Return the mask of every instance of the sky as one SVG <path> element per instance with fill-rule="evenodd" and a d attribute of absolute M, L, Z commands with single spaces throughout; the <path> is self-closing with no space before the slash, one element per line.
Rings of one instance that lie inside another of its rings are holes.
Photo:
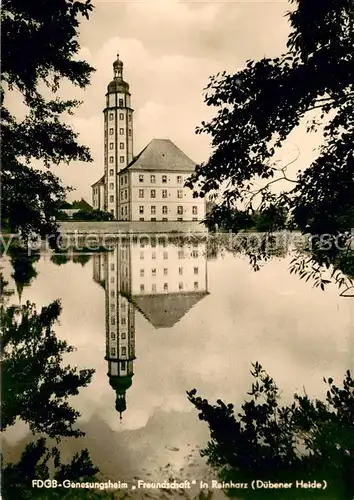
<path fill-rule="evenodd" d="M 203 100 L 203 90 L 207 85 L 210 76 L 224 70 L 233 74 L 245 66 L 246 60 L 277 56 L 284 51 L 289 30 L 286 15 L 292 4 L 285 1 L 221 0 L 206 2 L 200 1 L 152 0 L 123 2 L 118 0 L 93 0 L 95 8 L 88 21 L 82 20 L 79 40 L 81 48 L 78 58 L 87 60 L 96 70 L 87 89 L 81 90 L 68 84 L 62 86 L 62 97 L 73 97 L 84 102 L 75 114 L 67 120 L 79 134 L 79 141 L 90 148 L 94 161 L 90 164 L 78 162 L 60 166 L 54 170 L 64 183 L 74 187 L 75 191 L 69 194 L 69 200 L 81 198 L 91 201 L 91 186 L 103 173 L 103 112 L 106 89 L 113 76 L 112 64 L 118 51 L 124 65 L 124 79 L 129 83 L 134 111 L 134 155 L 138 154 L 152 138 L 169 138 L 197 163 L 206 161 L 210 153 L 209 137 L 205 135 L 196 135 L 195 130 L 202 120 L 207 120 L 215 116 L 216 110 L 206 106 Z M 296 170 L 307 165 L 313 156 L 314 141 L 308 137 L 303 127 L 290 136 L 280 160 L 286 163 L 291 160 L 301 151 L 299 159 L 292 167 Z"/>

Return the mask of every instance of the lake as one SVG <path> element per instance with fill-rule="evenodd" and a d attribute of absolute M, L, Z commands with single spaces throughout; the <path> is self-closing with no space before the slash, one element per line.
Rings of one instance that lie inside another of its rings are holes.
<path fill-rule="evenodd" d="M 186 391 L 194 388 L 211 402 L 221 399 L 239 406 L 244 400 L 252 382 L 250 371 L 252 362 L 259 361 L 281 388 L 284 402 L 290 402 L 294 393 L 306 391 L 310 397 L 325 397 L 326 387 L 322 379 L 331 376 L 340 384 L 346 370 L 354 367 L 354 308 L 353 299 L 340 297 L 334 284 L 324 292 L 289 273 L 290 255 L 272 259 L 255 273 L 246 258 L 225 252 L 209 255 L 205 239 L 184 246 L 173 241 L 159 242 L 151 238 L 119 241 L 111 251 L 87 255 L 55 256 L 45 251 L 34 265 L 38 274 L 22 292 L 21 302 L 28 300 L 42 306 L 60 297 L 63 308 L 56 330 L 57 336 L 77 348 L 64 359 L 73 366 L 96 369 L 91 384 L 71 400 L 72 406 L 80 411 L 79 426 L 87 435 L 82 438 L 64 440 L 60 446 L 64 460 L 70 458 L 74 452 L 87 447 L 104 480 L 134 482 L 139 478 L 156 481 L 170 478 L 202 480 L 216 477 L 198 453 L 208 440 L 208 429 L 186 397 Z M 31 438 L 27 424 L 18 422 L 4 432 L 4 452 L 7 459 L 18 460 L 22 449 Z M 5 258 L 3 271 L 12 288 L 16 290 L 9 261 Z M 16 293 L 11 300 L 19 302 Z"/>

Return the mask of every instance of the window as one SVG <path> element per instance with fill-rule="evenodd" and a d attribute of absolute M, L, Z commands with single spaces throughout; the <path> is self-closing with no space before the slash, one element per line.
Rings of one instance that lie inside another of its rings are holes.
<path fill-rule="evenodd" d="M 109 157 L 109 162 L 112 163 L 114 162 L 114 157 L 112 156 Z"/>
<path fill-rule="evenodd" d="M 194 282 L 194 289 L 197 290 L 199 289 L 199 283 L 198 282 Z"/>
<path fill-rule="evenodd" d="M 122 325 L 126 325 L 126 318 L 127 317 L 123 316 L 121 318 L 121 323 Z"/>
<path fill-rule="evenodd" d="M 114 356 L 116 355 L 116 349 L 115 348 L 111 348 L 111 355 Z"/>
<path fill-rule="evenodd" d="M 179 275 L 183 275 L 183 267 L 179 267 Z"/>
<path fill-rule="evenodd" d="M 120 195 L 122 196 L 120 196 L 122 200 L 124 196 L 124 191 L 121 191 Z"/>
<path fill-rule="evenodd" d="M 119 118 L 120 120 L 124 120 L 124 113 L 120 113 L 119 116 Z"/>
<path fill-rule="evenodd" d="M 182 183 L 182 176 L 177 176 L 177 183 Z"/>
<path fill-rule="evenodd" d="M 144 198 L 144 189 L 139 189 L 139 198 Z"/>
<path fill-rule="evenodd" d="M 156 274 L 156 268 L 153 268 L 152 271 L 152 276 L 154 276 L 155 278 Z"/>
<path fill-rule="evenodd" d="M 141 251 L 140 254 L 140 260 L 144 260 L 144 251 Z"/>
<path fill-rule="evenodd" d="M 177 198 L 183 198 L 183 191 L 182 189 L 178 189 L 177 192 Z"/>
<path fill-rule="evenodd" d="M 144 206 L 139 206 L 139 213 L 142 214 L 144 213 Z"/>
<path fill-rule="evenodd" d="M 152 259 L 155 260 L 156 258 L 156 253 L 154 250 L 152 253 Z"/>
<path fill-rule="evenodd" d="M 126 205 L 125 207 L 125 215 L 127 215 L 127 211 L 128 207 Z"/>
<path fill-rule="evenodd" d="M 151 240 L 151 247 L 154 248 L 156 247 L 156 239 L 155 238 Z"/>
<path fill-rule="evenodd" d="M 156 292 L 156 284 L 152 284 L 152 292 Z"/>
<path fill-rule="evenodd" d="M 113 303 L 111 303 L 111 309 L 114 313 L 115 309 L 115 304 Z"/>
<path fill-rule="evenodd" d="M 122 357 L 123 355 L 124 357 L 127 353 L 126 347 L 122 347 L 121 350 Z"/>
<path fill-rule="evenodd" d="M 194 274 L 197 275 L 198 275 L 199 271 L 198 267 L 194 267 Z"/>
<path fill-rule="evenodd" d="M 168 253 L 169 252 L 165 251 L 163 253 L 163 259 L 166 259 L 164 260 L 168 259 Z"/>
<path fill-rule="evenodd" d="M 145 288 L 144 284 L 141 284 L 140 287 L 140 291 L 142 294 L 145 290 Z"/>
<path fill-rule="evenodd" d="M 123 150 L 124 148 L 124 142 L 120 142 L 120 149 Z"/>
<path fill-rule="evenodd" d="M 152 189 L 150 193 L 151 194 L 151 198 L 156 198 L 156 190 L 154 189 Z"/>
<path fill-rule="evenodd" d="M 130 129 L 129 128 L 128 133 L 129 137 L 133 136 L 132 135 L 132 130 Z"/>
<path fill-rule="evenodd" d="M 193 206 L 192 209 L 192 213 L 193 215 L 197 215 L 198 213 L 198 208 L 197 206 Z"/>
<path fill-rule="evenodd" d="M 110 295 L 113 299 L 115 296 L 115 291 L 113 290 L 111 290 Z"/>
<path fill-rule="evenodd" d="M 139 177 L 139 182 L 144 182 L 144 175 L 140 174 Z"/>
<path fill-rule="evenodd" d="M 112 183 L 109 183 L 109 189 L 113 190 L 114 188 L 114 183 L 110 182 Z"/>
<path fill-rule="evenodd" d="M 167 190 L 162 190 L 162 198 L 167 198 Z"/>
<path fill-rule="evenodd" d="M 156 221 L 156 217 L 153 217 L 149 220 L 153 221 Z"/>
<path fill-rule="evenodd" d="M 141 269 L 140 270 L 140 277 L 144 277 L 144 268 L 143 268 Z"/>
<path fill-rule="evenodd" d="M 181 215 L 182 213 L 183 215 L 183 206 L 178 206 L 177 209 L 177 214 Z"/>
<path fill-rule="evenodd" d="M 114 117 L 113 113 L 109 113 L 109 120 L 112 121 Z"/>
<path fill-rule="evenodd" d="M 126 174 L 125 179 L 125 183 L 129 182 L 128 181 L 128 177 Z"/>
<path fill-rule="evenodd" d="M 111 325 L 115 325 L 115 317 L 112 317 L 111 320 Z"/>
<path fill-rule="evenodd" d="M 112 332 L 111 334 L 111 338 L 112 340 L 116 340 L 116 334 Z"/>
<path fill-rule="evenodd" d="M 163 222 L 167 222 L 168 220 L 168 218 L 164 217 L 162 219 Z"/>
<path fill-rule="evenodd" d="M 155 183 L 156 181 L 156 176 L 154 175 L 150 175 L 150 181 L 151 183 Z"/>
<path fill-rule="evenodd" d="M 193 250 L 191 253 L 191 256 L 194 258 L 198 258 L 198 252 L 197 250 Z"/>
<path fill-rule="evenodd" d="M 113 150 L 114 146 L 114 144 L 112 143 L 109 144 L 109 149 L 112 150 Z"/>
<path fill-rule="evenodd" d="M 114 175 L 114 170 L 112 169 L 109 170 L 109 175 L 112 176 Z"/>
<path fill-rule="evenodd" d="M 128 119 L 130 123 L 132 119 L 132 117 L 130 113 L 129 112 Z"/>
<path fill-rule="evenodd" d="M 121 363 L 121 370 L 124 371 L 126 370 L 126 362 L 124 361 L 122 362 Z"/>
<path fill-rule="evenodd" d="M 126 333 L 125 332 L 121 334 L 121 338 L 122 340 L 126 339 Z"/>
<path fill-rule="evenodd" d="M 184 259 L 184 252 L 183 250 L 179 250 L 178 253 L 178 259 Z"/>
<path fill-rule="evenodd" d="M 123 107 L 124 105 L 124 103 L 123 99 L 119 99 L 119 107 Z"/>
<path fill-rule="evenodd" d="M 163 274 L 165 275 L 163 276 L 167 276 L 168 272 L 168 268 L 164 268 Z"/>
<path fill-rule="evenodd" d="M 119 131 L 120 134 L 123 135 L 124 135 L 124 128 L 120 128 Z"/>
<path fill-rule="evenodd" d="M 128 194 L 127 196 L 127 190 L 124 191 L 125 195 L 125 199 L 127 199 Z"/>
<path fill-rule="evenodd" d="M 178 216 L 177 221 L 183 221 L 183 217 L 179 217 Z"/>
<path fill-rule="evenodd" d="M 124 163 L 125 161 L 125 157 L 124 156 L 120 156 L 120 163 Z"/>
<path fill-rule="evenodd" d="M 181 281 L 179 284 L 179 290 L 183 290 L 183 284 Z"/>
<path fill-rule="evenodd" d="M 162 183 L 167 183 L 167 176 L 166 175 L 162 175 Z"/>
<path fill-rule="evenodd" d="M 168 207 L 166 206 L 162 206 L 162 212 L 163 214 L 167 214 L 167 211 Z"/>
<path fill-rule="evenodd" d="M 144 217 L 140 217 L 139 220 L 140 221 L 144 221 Z"/>
<path fill-rule="evenodd" d="M 113 135 L 114 134 L 114 130 L 115 129 L 111 128 L 109 130 L 109 135 Z"/>
<path fill-rule="evenodd" d="M 151 206 L 151 214 L 154 215 L 156 214 L 156 206 Z"/>
<path fill-rule="evenodd" d="M 114 197 L 112 194 L 109 198 L 111 203 L 114 202 Z"/>
<path fill-rule="evenodd" d="M 168 291 L 168 283 L 164 283 L 164 291 Z"/>
<path fill-rule="evenodd" d="M 192 220 L 193 221 L 198 221 L 198 218 L 197 217 L 193 217 Z"/>
<path fill-rule="evenodd" d="M 124 213 L 124 210 L 122 206 L 121 210 L 121 214 L 123 217 Z"/>

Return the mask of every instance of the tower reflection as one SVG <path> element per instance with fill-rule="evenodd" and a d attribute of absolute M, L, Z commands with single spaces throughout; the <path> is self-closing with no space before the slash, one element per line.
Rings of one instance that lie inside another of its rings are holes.
<path fill-rule="evenodd" d="M 156 329 L 173 327 L 192 307 L 208 294 L 206 241 L 187 243 L 179 239 L 153 236 L 147 237 L 121 239 L 112 251 L 95 255 L 93 261 L 93 279 L 105 289 L 105 307 L 106 359 L 108 366 L 109 383 L 116 393 L 115 407 L 121 417 L 127 407 L 126 400 L 126 392 L 131 387 L 134 374 L 135 346 L 135 311 L 140 312 Z"/>

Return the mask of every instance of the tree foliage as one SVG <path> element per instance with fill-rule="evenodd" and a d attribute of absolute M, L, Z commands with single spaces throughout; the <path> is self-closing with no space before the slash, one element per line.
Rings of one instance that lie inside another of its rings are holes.
<path fill-rule="evenodd" d="M 218 469 L 221 479 L 228 481 L 243 482 L 258 479 L 270 480 L 274 482 L 292 481 L 303 477 L 307 480 L 325 478 L 329 486 L 330 498 L 351 498 L 354 492 L 353 472 L 354 468 L 354 381 L 349 370 L 345 376 L 342 387 L 337 387 L 332 379 L 324 380 L 328 385 L 326 401 L 312 400 L 306 395 L 295 395 L 293 402 L 289 405 L 280 406 L 280 391 L 275 382 L 265 371 L 259 363 L 255 363 L 251 372 L 254 379 L 249 400 L 243 403 L 238 413 L 233 404 L 226 404 L 218 399 L 216 406 L 198 396 L 195 389 L 186 393 L 189 400 L 199 412 L 199 418 L 207 423 L 210 429 L 210 441 L 201 454 L 207 457 L 209 463 Z M 295 493 L 299 499 L 305 497 L 306 492 L 302 490 Z M 280 490 L 281 498 L 285 497 L 285 490 Z M 271 490 L 270 499 L 276 494 L 275 490 Z M 291 495 L 295 492 L 287 491 Z M 241 491 L 237 490 L 238 497 Z"/>
<path fill-rule="evenodd" d="M 61 118 L 66 115 L 70 115 L 79 104 L 78 100 L 61 100 L 56 95 L 63 78 L 82 88 L 88 85 L 93 68 L 85 62 L 77 58 L 79 50 L 78 37 L 78 30 L 81 18 L 87 18 L 92 10 L 91 0 L 83 2 L 71 0 L 37 0 L 30 2 L 23 0 L 11 0 L 3 4 L 1 13 L 2 35 L 1 115 L 2 165 L 2 219 L 9 224 L 13 233 L 20 230 L 25 237 L 32 231 L 37 231 L 43 236 L 52 232 L 56 228 L 53 218 L 65 197 L 67 190 L 49 169 L 53 165 L 68 163 L 73 160 L 92 161 L 87 147 L 78 144 L 77 135 Z M 27 110 L 27 116 L 21 121 L 9 110 L 8 99 L 15 98 L 12 94 L 15 90 L 20 93 Z M 33 163 L 37 160 L 42 162 L 44 170 L 38 169 Z M 46 98 L 45 86 L 50 90 L 51 98 Z"/>

